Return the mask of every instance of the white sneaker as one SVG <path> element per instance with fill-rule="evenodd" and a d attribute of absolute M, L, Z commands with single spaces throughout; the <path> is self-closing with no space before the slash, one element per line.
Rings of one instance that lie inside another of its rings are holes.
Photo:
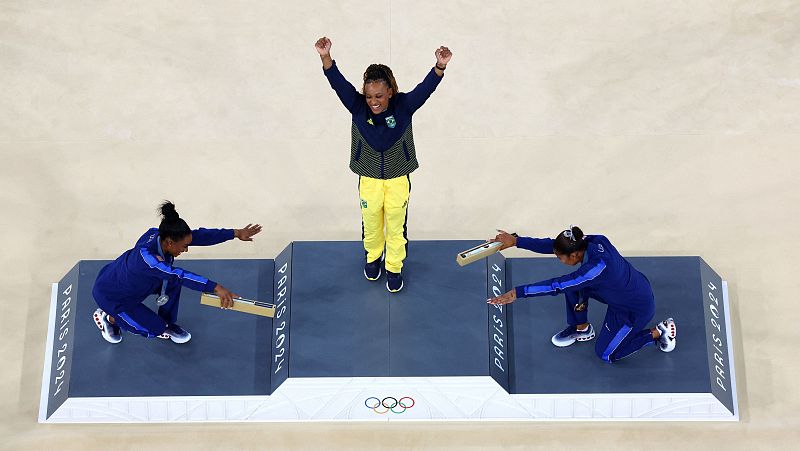
<path fill-rule="evenodd" d="M 122 338 L 119 327 L 109 322 L 108 316 L 102 309 L 98 308 L 93 314 L 93 318 L 97 326 L 100 330 L 103 338 L 110 343 L 115 344 L 121 342 Z"/>
<path fill-rule="evenodd" d="M 169 339 L 175 343 L 181 344 L 188 342 L 191 338 L 191 334 L 176 324 L 170 324 L 167 328 L 163 333 L 156 337 L 164 339 Z"/>
<path fill-rule="evenodd" d="M 560 332 L 554 335 L 551 340 L 554 345 L 558 347 L 565 347 L 572 344 L 576 341 L 589 341 L 595 337 L 595 333 L 591 324 L 588 327 L 585 331 L 578 331 L 575 326 L 569 326 Z"/>
<path fill-rule="evenodd" d="M 673 318 L 669 318 L 659 323 L 656 326 L 660 333 L 659 342 L 659 349 L 664 352 L 670 352 L 674 350 L 676 346 L 676 341 L 677 329 Z"/>

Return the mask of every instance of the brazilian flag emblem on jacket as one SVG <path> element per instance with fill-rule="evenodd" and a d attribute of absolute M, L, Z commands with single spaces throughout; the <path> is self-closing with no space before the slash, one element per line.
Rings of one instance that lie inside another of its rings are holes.
<path fill-rule="evenodd" d="M 385 118 L 386 124 L 389 128 L 395 128 L 396 125 L 396 121 L 393 115 Z"/>

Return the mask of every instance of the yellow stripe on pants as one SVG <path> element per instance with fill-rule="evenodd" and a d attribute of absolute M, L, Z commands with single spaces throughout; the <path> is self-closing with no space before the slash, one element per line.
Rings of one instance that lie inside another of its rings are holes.
<path fill-rule="evenodd" d="M 406 256 L 406 248 L 407 240 L 405 236 L 408 201 L 410 196 L 410 176 L 403 176 L 386 180 L 360 176 L 359 185 L 359 192 L 361 203 L 364 248 L 367 253 L 366 262 L 372 262 L 379 259 L 386 249 L 385 265 L 388 272 L 400 273 Z"/>

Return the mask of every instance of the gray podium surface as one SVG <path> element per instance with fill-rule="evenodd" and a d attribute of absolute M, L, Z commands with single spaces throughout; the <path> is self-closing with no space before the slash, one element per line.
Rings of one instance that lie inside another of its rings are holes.
<path fill-rule="evenodd" d="M 75 350 L 73 356 L 69 393 L 69 397 L 111 397 L 249 395 L 269 394 L 269 376 L 271 318 L 218 309 L 199 304 L 200 292 L 182 289 L 178 323 L 193 334 L 189 343 L 179 345 L 163 339 L 149 339 L 124 332 L 122 343 L 111 345 L 103 339 L 93 321 L 92 314 L 97 307 L 91 295 L 91 289 L 97 274 L 108 261 L 81 261 L 80 266 L 80 290 L 76 304 Z M 245 298 L 272 301 L 273 260 L 177 260 L 176 266 L 205 276 L 220 283 Z M 155 296 L 144 302 L 156 311 Z"/>
<path fill-rule="evenodd" d="M 650 280 L 656 299 L 656 311 L 652 324 L 671 316 L 675 319 L 678 329 L 677 349 L 670 353 L 663 353 L 654 346 L 648 346 L 628 357 L 612 364 L 606 363 L 597 357 L 594 350 L 595 340 L 577 343 L 565 348 L 559 348 L 551 344 L 552 335 L 566 327 L 564 295 L 520 299 L 514 303 L 512 309 L 513 365 L 510 392 L 547 394 L 578 393 L 700 393 L 710 391 L 700 276 L 700 257 L 633 257 L 627 259 Z M 562 264 L 554 257 L 545 258 L 520 258 L 507 260 L 508 277 L 512 287 L 560 276 L 575 269 Z M 589 304 L 589 319 L 597 331 L 601 327 L 607 306 L 592 299 Z"/>
<path fill-rule="evenodd" d="M 475 241 L 415 241 L 410 244 L 403 270 L 405 286 L 398 294 L 387 292 L 385 272 L 379 281 L 367 281 L 363 274 L 364 252 L 362 242 L 295 242 L 293 250 L 292 330 L 289 377 L 444 376 L 488 375 L 488 346 L 485 296 L 486 288 L 486 263 L 482 261 L 463 268 L 456 266 L 455 257 L 458 252 L 479 243 Z"/>

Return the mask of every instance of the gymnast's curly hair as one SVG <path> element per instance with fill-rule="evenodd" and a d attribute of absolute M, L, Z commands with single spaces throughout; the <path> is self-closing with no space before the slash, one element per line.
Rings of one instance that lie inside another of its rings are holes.
<path fill-rule="evenodd" d="M 364 74 L 364 85 L 371 82 L 384 81 L 387 85 L 395 93 L 399 92 L 396 81 L 391 70 L 388 66 L 381 64 L 371 64 L 366 70 Z"/>

